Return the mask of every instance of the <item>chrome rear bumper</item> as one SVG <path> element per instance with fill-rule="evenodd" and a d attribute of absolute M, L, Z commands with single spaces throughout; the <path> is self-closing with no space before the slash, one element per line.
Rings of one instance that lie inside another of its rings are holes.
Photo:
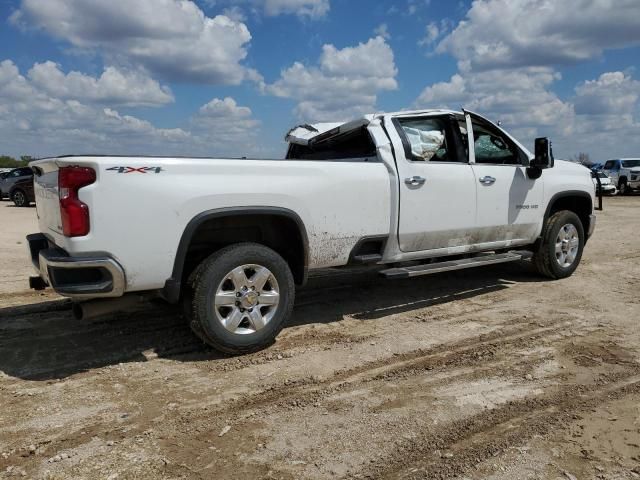
<path fill-rule="evenodd" d="M 124 270 L 115 260 L 106 254 L 99 253 L 84 257 L 72 257 L 65 251 L 50 243 L 44 235 L 40 234 L 27 235 L 29 248 L 33 265 L 43 282 L 52 287 L 59 295 L 79 299 L 119 297 L 123 295 L 126 284 Z M 41 287 L 42 283 L 30 278 L 30 286 L 34 288 Z"/>

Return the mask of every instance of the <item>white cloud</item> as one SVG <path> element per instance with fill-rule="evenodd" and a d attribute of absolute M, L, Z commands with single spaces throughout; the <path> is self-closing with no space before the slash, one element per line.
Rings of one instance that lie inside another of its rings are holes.
<path fill-rule="evenodd" d="M 223 5 L 231 5 L 232 12 L 241 12 L 237 5 L 249 5 L 253 14 L 258 15 L 262 14 L 271 17 L 282 15 L 295 15 L 301 18 L 306 18 L 316 20 L 325 17 L 330 10 L 330 0 L 205 0 L 205 4 L 211 8 L 217 7 Z M 241 18 L 245 18 L 243 12 Z M 223 12 L 227 12 L 226 8 Z"/>
<path fill-rule="evenodd" d="M 485 115 L 496 121 L 502 121 L 505 126 L 512 128 L 521 128 L 563 125 L 569 126 L 573 115 L 573 106 L 561 100 L 548 90 L 549 86 L 561 77 L 551 69 L 544 67 L 531 67 L 526 69 L 512 70 L 495 70 L 487 72 L 456 74 L 447 82 L 436 83 L 424 89 L 416 102 L 418 107 L 449 107 L 458 109 L 462 106 L 468 109 Z"/>
<path fill-rule="evenodd" d="M 388 26 L 386 23 L 381 23 L 379 26 L 374 29 L 374 34 L 383 38 L 388 41 L 391 37 L 391 35 L 389 31 Z"/>
<path fill-rule="evenodd" d="M 445 107 L 458 109 L 462 106 L 482 114 L 494 121 L 501 121 L 504 127 L 530 147 L 535 136 L 549 136 L 554 142 L 556 155 L 567 158 L 580 151 L 589 152 L 594 160 L 617 156 L 634 156 L 640 149 L 640 138 L 637 134 L 640 129 L 640 82 L 624 72 L 608 72 L 578 85 L 573 98 L 562 100 L 550 90 L 553 83 L 561 77 L 549 67 L 531 67 L 525 68 L 470 72 L 453 75 L 449 81 L 436 83 L 424 89 L 415 104 L 419 108 Z"/>
<path fill-rule="evenodd" d="M 5 153 L 17 155 L 26 154 L 37 156 L 71 153 L 181 154 L 186 155 L 212 155 L 243 154 L 256 150 L 251 141 L 259 125 L 252 117 L 251 111 L 246 107 L 238 106 L 233 99 L 214 100 L 201 108 L 192 120 L 191 129 L 175 128 L 158 128 L 149 122 L 130 115 L 125 115 L 112 108 L 99 105 L 99 99 L 85 97 L 82 101 L 68 97 L 69 93 L 63 89 L 41 88 L 38 80 L 22 75 L 12 61 L 4 60 L 0 66 L 0 143 L 10 150 Z"/>
<path fill-rule="evenodd" d="M 556 152 L 566 157 L 581 151 L 589 151 L 593 157 L 628 154 L 640 149 L 640 138 L 631 132 L 639 127 L 636 118 L 638 114 L 639 83 L 623 72 L 610 72 L 578 85 L 574 98 L 562 99 L 553 91 L 554 83 L 561 78 L 556 67 L 599 57 L 606 49 L 627 47 L 640 43 L 640 3 L 636 0 L 616 0 L 615 5 L 609 0 L 475 0 L 463 21 L 437 44 L 436 53 L 450 53 L 457 59 L 459 71 L 447 81 L 436 83 L 425 88 L 416 101 L 420 107 L 447 106 L 453 108 L 465 107 L 483 114 L 494 120 L 499 120 L 526 144 L 531 144 L 535 136 L 546 135 L 555 140 Z M 425 44 L 443 36 L 440 25 L 432 24 L 427 30 Z"/>
<path fill-rule="evenodd" d="M 233 98 L 227 97 L 223 99 L 214 98 L 206 104 L 202 106 L 192 120 L 193 131 L 204 136 L 214 142 L 220 141 L 222 139 L 229 143 L 242 142 L 243 147 L 248 141 L 252 141 L 255 138 L 257 129 L 261 123 L 254 118 L 250 108 L 243 106 L 239 106 Z"/>
<path fill-rule="evenodd" d="M 617 71 L 602 74 L 598 79 L 584 82 L 576 88 L 576 97 L 575 101 L 577 113 L 585 115 L 615 115 L 633 114 L 640 97 L 640 81 L 632 79 L 630 75 Z"/>
<path fill-rule="evenodd" d="M 22 0 L 21 7 L 11 17 L 12 23 L 28 27 L 41 28 L 56 37 L 68 41 L 76 48 L 98 51 L 113 62 L 108 63 L 141 66 L 153 73 L 167 79 L 201 82 L 211 84 L 238 84 L 253 73 L 240 63 L 245 59 L 251 35 L 247 27 L 242 23 L 223 15 L 212 18 L 205 16 L 195 3 L 187 0 L 115 0 L 103 1 L 91 0 Z"/>
<path fill-rule="evenodd" d="M 574 131 L 575 141 L 582 146 L 582 151 L 599 152 L 601 159 L 617 156 L 637 156 L 640 149 L 640 138 L 637 134 L 640 130 L 640 81 L 634 80 L 631 76 L 620 71 L 603 73 L 599 78 L 581 83 L 576 88 L 576 95 L 574 99 L 576 114 Z"/>
<path fill-rule="evenodd" d="M 274 16 L 284 14 L 294 14 L 302 17 L 317 18 L 324 17 L 328 12 L 330 8 L 329 0 L 260 0 L 256 3 L 264 3 L 264 10 L 267 16 Z"/>
<path fill-rule="evenodd" d="M 463 21 L 438 45 L 437 51 L 450 53 L 474 70 L 526 66 L 543 66 L 572 63 L 597 57 L 606 49 L 626 46 L 640 43 L 640 3 L 636 0 L 562 0 L 475 0 Z"/>
<path fill-rule="evenodd" d="M 282 71 L 279 79 L 272 84 L 262 86 L 265 92 L 276 96 L 295 99 L 298 103 L 296 110 L 298 115 L 306 121 L 343 120 L 356 115 L 374 111 L 378 92 L 397 89 L 396 77 L 397 73 L 393 51 L 382 37 L 378 36 L 356 46 L 339 49 L 332 45 L 324 45 L 318 66 L 308 66 L 296 61 L 292 66 Z"/>
<path fill-rule="evenodd" d="M 438 41 L 451 31 L 455 24 L 448 18 L 444 18 L 438 22 L 432 21 L 426 25 L 424 35 L 418 42 L 419 46 L 432 48 L 436 46 Z"/>
<path fill-rule="evenodd" d="M 95 78 L 76 71 L 65 74 L 56 63 L 49 61 L 37 63 L 28 71 L 28 77 L 34 86 L 60 99 L 72 99 L 116 105 L 131 106 L 159 106 L 173 102 L 174 98 L 169 88 L 160 84 L 142 72 L 130 71 L 122 71 L 115 67 L 107 67 L 100 77 Z"/>

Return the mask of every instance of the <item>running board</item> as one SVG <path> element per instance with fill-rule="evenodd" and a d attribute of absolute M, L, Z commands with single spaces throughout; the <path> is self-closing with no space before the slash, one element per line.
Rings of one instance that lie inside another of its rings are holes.
<path fill-rule="evenodd" d="M 392 268 L 380 271 L 382 275 L 390 279 L 408 278 L 418 276 L 482 266 L 485 266 L 527 259 L 531 258 L 533 252 L 523 251 L 512 251 L 512 252 L 496 254 L 485 254 L 474 257 L 448 261 L 444 261 L 428 264 L 405 267 Z"/>

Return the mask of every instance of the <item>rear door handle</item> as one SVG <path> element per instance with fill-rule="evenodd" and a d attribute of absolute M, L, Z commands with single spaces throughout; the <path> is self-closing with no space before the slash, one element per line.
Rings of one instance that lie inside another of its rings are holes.
<path fill-rule="evenodd" d="M 426 181 L 427 180 L 423 177 L 419 176 L 415 176 L 411 177 L 405 178 L 405 184 L 412 186 L 418 186 L 423 185 Z"/>
<path fill-rule="evenodd" d="M 479 179 L 480 183 L 481 183 L 484 185 L 491 185 L 495 183 L 497 179 L 491 176 L 484 176 Z"/>

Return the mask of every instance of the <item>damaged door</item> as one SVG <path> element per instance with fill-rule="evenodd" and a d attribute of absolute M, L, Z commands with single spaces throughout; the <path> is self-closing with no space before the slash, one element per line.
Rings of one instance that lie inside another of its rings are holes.
<path fill-rule="evenodd" d="M 387 127 L 395 147 L 399 180 L 399 209 L 398 236 L 400 249 L 404 252 L 431 250 L 442 250 L 443 255 L 467 251 L 475 222 L 475 200 L 476 191 L 473 172 L 469 163 L 453 116 L 446 114 L 434 114 L 422 116 L 395 117 Z"/>
<path fill-rule="evenodd" d="M 467 130 L 471 133 L 471 163 L 477 190 L 476 243 L 479 247 L 490 246 L 496 248 L 528 243 L 537 235 L 541 216 L 540 210 L 543 206 L 543 178 L 531 179 L 527 176 L 528 155 L 518 147 L 506 133 L 487 120 L 475 114 L 466 113 Z"/>

